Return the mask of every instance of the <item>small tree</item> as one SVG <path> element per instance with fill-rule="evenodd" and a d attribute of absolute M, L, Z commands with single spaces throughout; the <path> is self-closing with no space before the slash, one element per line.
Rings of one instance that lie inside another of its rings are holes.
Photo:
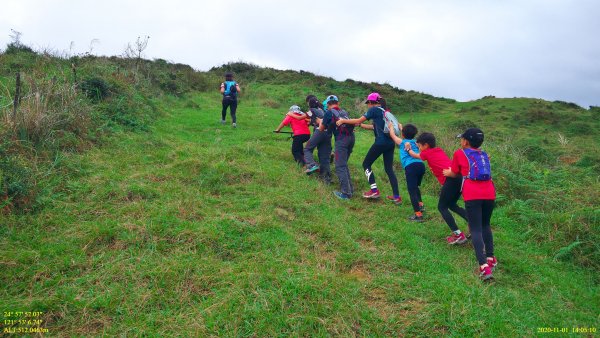
<path fill-rule="evenodd" d="M 8 44 L 5 53 L 8 54 L 20 52 L 25 52 L 34 53 L 34 51 L 29 47 L 25 45 L 21 42 L 21 39 L 22 33 L 17 31 L 13 29 L 11 29 L 11 33 L 9 35 L 12 41 Z"/>
<path fill-rule="evenodd" d="M 20 37 L 21 39 L 22 33 L 23 32 L 19 32 L 13 29 L 11 29 L 11 33 L 9 35 L 12 41 L 11 43 L 15 46 L 17 47 L 21 46 Z"/>
<path fill-rule="evenodd" d="M 136 40 L 132 45 L 132 43 L 128 43 L 123 55 L 125 57 L 131 59 L 135 59 L 135 67 L 136 83 L 138 75 L 139 66 L 144 55 L 143 53 L 147 47 L 150 36 L 144 36 L 142 37 L 138 36 Z"/>

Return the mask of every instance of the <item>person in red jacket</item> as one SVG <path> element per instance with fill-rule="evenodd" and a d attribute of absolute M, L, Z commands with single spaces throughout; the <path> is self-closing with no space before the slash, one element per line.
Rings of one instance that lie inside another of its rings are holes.
<path fill-rule="evenodd" d="M 301 165 L 305 165 L 303 150 L 303 146 L 310 138 L 310 132 L 309 125 L 310 119 L 306 114 L 302 112 L 299 106 L 295 105 L 290 107 L 289 112 L 297 116 L 307 116 L 307 119 L 303 119 L 299 120 L 291 116 L 286 116 L 280 124 L 275 130 L 277 134 L 284 126 L 291 125 L 293 136 L 293 140 L 291 150 L 293 156 L 296 162 Z"/>
<path fill-rule="evenodd" d="M 463 180 L 462 192 L 471 231 L 472 242 L 479 265 L 480 279 L 487 280 L 493 278 L 492 272 L 498 263 L 494 253 L 493 237 L 490 222 L 495 203 L 496 193 L 495 187 L 491 177 L 491 167 L 488 154 L 480 149 L 484 139 L 484 133 L 479 128 L 470 128 L 458 136 L 461 140 L 461 148 L 454 153 L 450 168 L 443 170 L 444 177 L 457 177 L 462 174 Z"/>

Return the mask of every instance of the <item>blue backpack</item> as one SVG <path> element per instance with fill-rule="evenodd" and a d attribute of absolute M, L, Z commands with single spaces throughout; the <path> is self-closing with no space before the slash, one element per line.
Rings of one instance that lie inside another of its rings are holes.
<path fill-rule="evenodd" d="M 488 154 L 485 151 L 472 149 L 462 149 L 468 161 L 469 165 L 469 174 L 464 178 L 478 181 L 487 181 L 492 179 L 491 171 L 491 167 Z"/>
<path fill-rule="evenodd" d="M 223 84 L 225 84 L 225 89 L 223 95 L 226 96 L 233 96 L 235 97 L 237 93 L 236 82 L 234 81 L 227 81 Z"/>

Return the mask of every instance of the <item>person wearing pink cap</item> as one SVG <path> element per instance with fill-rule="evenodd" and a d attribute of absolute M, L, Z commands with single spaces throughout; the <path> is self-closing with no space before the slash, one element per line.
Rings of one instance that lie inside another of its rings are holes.
<path fill-rule="evenodd" d="M 385 120 L 384 116 L 385 110 L 381 105 L 382 97 L 377 93 L 370 93 L 365 102 L 369 109 L 364 115 L 357 119 L 341 120 L 337 122 L 338 125 L 345 124 L 351 124 L 358 125 L 365 129 L 373 130 L 375 138 L 374 143 L 367 153 L 363 162 L 363 168 L 368 181 L 370 185 L 370 190 L 362 194 L 364 198 L 375 199 L 380 197 L 380 192 L 377 186 L 374 174 L 371 167 L 377 158 L 383 155 L 384 167 L 392 188 L 393 194 L 387 198 L 397 204 L 401 203 L 401 199 L 399 195 L 398 182 L 393 169 L 393 164 L 395 145 L 389 134 L 384 132 L 385 126 Z M 361 123 L 367 120 L 372 120 L 372 125 L 364 125 Z"/>

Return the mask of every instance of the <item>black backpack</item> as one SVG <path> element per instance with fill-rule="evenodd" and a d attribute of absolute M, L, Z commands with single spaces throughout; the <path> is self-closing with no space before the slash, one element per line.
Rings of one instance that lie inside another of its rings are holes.
<path fill-rule="evenodd" d="M 346 120 L 350 119 L 348 112 L 342 109 L 339 110 L 335 109 L 331 109 L 333 120 L 332 118 L 334 125 L 339 120 Z M 354 130 L 355 125 L 347 124 L 343 124 L 339 126 L 337 126 L 338 131 L 342 134 L 350 135 Z"/>

